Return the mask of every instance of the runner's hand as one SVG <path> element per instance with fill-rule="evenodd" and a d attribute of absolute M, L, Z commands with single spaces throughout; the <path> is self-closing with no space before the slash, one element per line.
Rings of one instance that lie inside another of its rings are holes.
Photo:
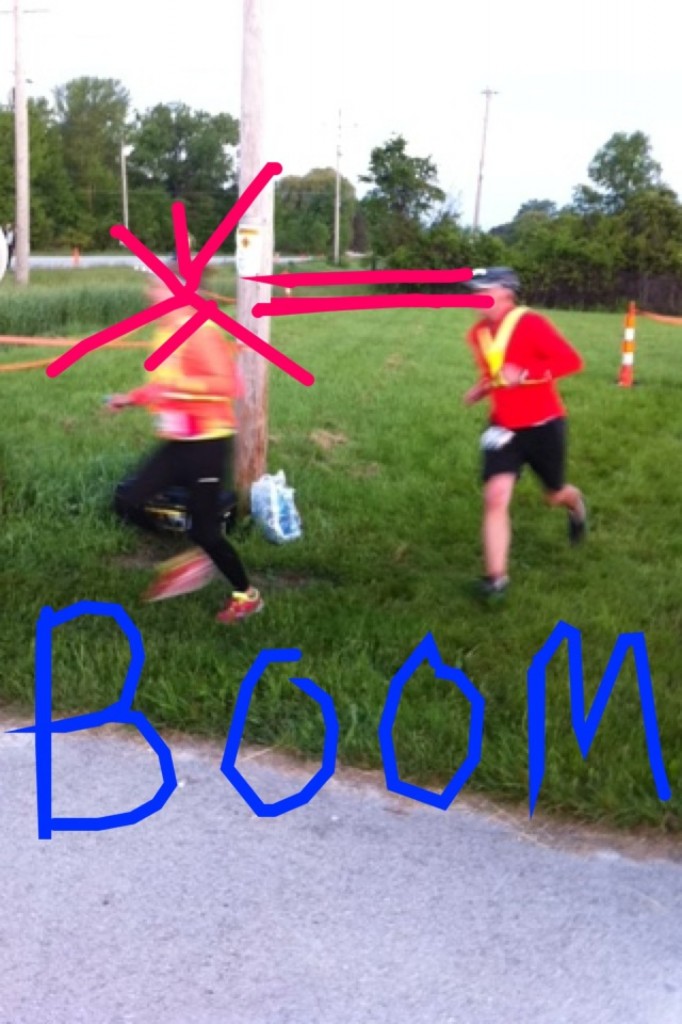
<path fill-rule="evenodd" d="M 506 363 L 502 368 L 500 375 L 504 381 L 509 386 L 513 386 L 521 384 L 528 375 L 527 371 L 514 364 Z"/>
<path fill-rule="evenodd" d="M 112 411 L 118 411 L 132 404 L 126 394 L 115 394 L 108 397 L 106 401 L 107 408 Z"/>
<path fill-rule="evenodd" d="M 476 403 L 485 397 L 488 393 L 490 389 L 490 384 L 486 381 L 481 381 L 468 390 L 465 394 L 463 400 L 466 405 L 471 405 Z"/>

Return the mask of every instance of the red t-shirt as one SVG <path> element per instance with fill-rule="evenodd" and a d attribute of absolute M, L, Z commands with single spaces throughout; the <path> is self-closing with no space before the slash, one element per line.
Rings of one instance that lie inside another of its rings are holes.
<path fill-rule="evenodd" d="M 530 310 L 523 314 L 514 329 L 507 347 L 504 361 L 528 371 L 528 381 L 518 386 L 495 386 L 490 393 L 492 408 L 491 423 L 512 430 L 534 426 L 567 413 L 553 382 L 558 378 L 579 372 L 584 365 L 581 357 L 546 318 Z M 469 332 L 467 337 L 485 381 L 493 379 L 481 346 L 480 333 L 485 327 L 494 335 L 499 325 L 482 318 Z"/>

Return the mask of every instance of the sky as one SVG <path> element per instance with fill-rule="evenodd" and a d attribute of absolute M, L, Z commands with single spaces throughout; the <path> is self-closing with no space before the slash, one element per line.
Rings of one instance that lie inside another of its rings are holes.
<path fill-rule="evenodd" d="M 339 115 L 342 111 L 341 172 L 363 193 L 358 177 L 368 169 L 371 150 L 398 132 L 406 138 L 408 154 L 433 159 L 441 188 L 458 204 L 464 224 L 472 223 L 481 151 L 486 87 L 497 91 L 490 104 L 480 222 L 484 230 L 512 219 L 522 202 L 533 198 L 568 203 L 574 186 L 587 180 L 587 168 L 595 152 L 616 132 L 646 132 L 666 183 L 682 194 L 682 71 L 679 53 L 682 30 L 682 4 L 677 0 L 650 0 L 646 4 L 607 1 L 489 0 L 479 5 L 450 0 L 264 0 L 265 158 L 282 163 L 284 176 L 335 165 Z M 81 75 L 118 78 L 130 92 L 132 107 L 141 111 L 158 103 L 181 101 L 193 108 L 240 117 L 243 0 L 22 0 L 25 8 L 45 7 L 49 12 L 24 16 L 24 60 L 30 95 L 51 96 L 55 87 Z M 0 96 L 6 98 L 13 83 L 12 17 L 0 16 Z"/>

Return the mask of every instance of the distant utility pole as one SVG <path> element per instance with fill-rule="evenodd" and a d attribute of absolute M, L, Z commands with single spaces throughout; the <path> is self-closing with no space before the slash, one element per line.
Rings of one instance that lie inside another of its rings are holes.
<path fill-rule="evenodd" d="M 479 230 L 480 206 L 486 147 L 487 129 L 489 113 L 490 100 L 493 95 L 498 95 L 498 93 L 488 88 L 481 93 L 486 97 L 484 119 L 482 144 L 479 173 L 477 188 L 475 207 L 473 229 L 474 234 Z"/>
<path fill-rule="evenodd" d="M 14 31 L 14 105 L 15 137 L 15 279 L 17 284 L 27 285 L 29 281 L 30 229 L 30 176 L 28 112 L 26 90 L 26 81 L 22 57 L 22 14 L 27 13 L 44 13 L 46 9 L 34 9 L 21 11 L 20 0 L 13 0 L 12 12 L 4 10 L 0 13 L 13 15 Z"/>
<path fill-rule="evenodd" d="M 338 117 L 338 129 L 336 155 L 335 196 L 334 223 L 334 261 L 337 266 L 340 262 L 340 217 L 341 195 L 341 184 L 340 161 L 342 154 L 342 110 L 339 108 Z M 351 125 L 345 126 L 357 129 L 359 123 L 355 122 Z"/>
<path fill-rule="evenodd" d="M 263 24 L 265 0 L 243 0 L 243 31 L 239 190 L 241 195 L 267 161 L 263 150 L 264 130 L 264 79 Z M 254 318 L 251 311 L 255 303 L 268 303 L 271 297 L 271 286 L 244 280 L 245 275 L 271 275 L 273 260 L 273 226 L 274 192 L 272 182 L 253 203 L 237 229 L 237 320 L 266 342 L 270 342 L 270 318 Z M 245 346 L 240 359 L 245 389 L 237 444 L 236 485 L 243 499 L 248 497 L 251 484 L 266 471 L 268 438 L 268 360 Z"/>
<path fill-rule="evenodd" d="M 334 262 L 337 266 L 340 261 L 340 168 L 341 146 L 342 116 L 342 111 L 339 109 L 338 131 L 336 155 L 335 207 L 334 224 Z"/>
<path fill-rule="evenodd" d="M 127 158 L 133 150 L 132 146 L 126 144 L 121 139 L 120 148 L 121 182 L 122 186 L 122 196 L 123 224 L 127 229 L 129 226 L 129 210 L 128 189 Z"/>

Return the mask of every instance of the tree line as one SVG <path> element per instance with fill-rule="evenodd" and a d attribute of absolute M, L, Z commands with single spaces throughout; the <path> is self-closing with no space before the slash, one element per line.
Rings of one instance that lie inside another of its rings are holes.
<path fill-rule="evenodd" d="M 211 115 L 180 104 L 160 104 L 141 113 L 131 111 L 130 95 L 117 79 L 78 78 L 56 89 L 52 101 L 42 98 L 29 101 L 29 134 L 31 194 L 31 246 L 35 250 L 77 246 L 83 249 L 101 249 L 114 245 L 108 229 L 123 220 L 123 152 L 130 154 L 125 161 L 130 227 L 151 247 L 167 251 L 173 240 L 169 201 L 183 199 L 195 237 L 206 238 L 235 198 L 235 153 L 238 140 L 238 122 L 228 114 Z M 14 219 L 14 115 L 11 105 L 0 107 L 0 220 L 5 223 Z"/>
<path fill-rule="evenodd" d="M 192 109 L 181 103 L 159 104 L 142 112 L 132 111 L 129 93 L 118 79 L 77 78 L 56 89 L 52 98 L 29 99 L 29 133 L 31 200 L 31 246 L 34 251 L 78 247 L 82 250 L 101 250 L 117 245 L 110 237 L 110 226 L 123 221 L 125 179 L 129 226 L 150 248 L 167 252 L 174 247 L 170 203 L 179 199 L 185 204 L 190 232 L 197 246 L 203 244 L 237 198 L 239 121 L 228 113 L 213 115 Z M 333 249 L 336 172 L 322 167 L 302 177 L 290 176 L 276 180 L 276 246 L 285 252 L 325 254 Z M 13 222 L 15 201 L 14 162 L 14 115 L 11 103 L 0 107 L 0 225 Z M 342 251 L 367 240 L 355 230 L 356 194 L 353 185 L 343 177 L 340 182 L 340 244 Z M 224 244 L 227 251 L 235 249 L 233 237 Z"/>
<path fill-rule="evenodd" d="M 674 190 L 662 180 L 662 169 L 652 155 L 650 139 L 641 132 L 614 134 L 594 156 L 587 170 L 588 182 L 575 186 L 570 203 L 561 207 L 549 199 L 529 199 L 509 222 L 478 233 L 462 223 L 461 213 L 438 185 L 438 170 L 431 158 L 411 155 L 405 137 L 397 134 L 371 151 L 368 168 L 359 181 L 368 187 L 361 199 L 349 179 L 340 177 L 340 249 L 369 253 L 373 267 L 432 269 L 507 264 L 515 266 L 524 282 L 524 300 L 540 305 L 580 308 L 617 308 L 626 298 L 663 313 L 682 313 L 682 207 Z M 168 251 L 174 247 L 169 202 L 183 200 L 195 244 L 202 245 L 237 197 L 239 121 L 228 113 L 210 114 L 179 104 L 159 104 L 142 112 L 132 110 L 130 96 L 120 80 L 77 78 L 56 89 L 51 100 L 40 98 L 29 101 L 31 172 L 31 244 L 34 251 L 77 246 L 83 250 L 111 247 L 110 227 L 122 219 L 122 152 L 125 156 L 129 225 L 153 250 Z M 329 256 L 333 250 L 336 171 L 329 167 L 277 179 L 275 186 L 275 246 L 281 253 Z M 14 220 L 14 117 L 11 104 L 0 107 L 0 224 Z"/>
<path fill-rule="evenodd" d="M 524 288 L 522 299 L 541 306 L 586 309 L 615 309 L 631 298 L 644 308 L 668 314 L 682 313 L 682 206 L 675 191 L 662 180 L 662 168 L 652 156 L 650 139 L 642 132 L 616 133 L 598 151 L 588 166 L 588 182 L 575 186 L 570 203 L 562 207 L 547 199 L 533 199 L 523 203 L 511 221 L 480 233 L 462 225 L 459 211 L 448 206 L 437 182 L 437 167 L 429 160 L 408 155 L 405 140 L 399 136 L 371 153 L 369 174 L 364 178 L 371 188 L 361 202 L 367 214 L 372 255 L 387 267 L 430 269 L 511 265 L 519 272 Z"/>

